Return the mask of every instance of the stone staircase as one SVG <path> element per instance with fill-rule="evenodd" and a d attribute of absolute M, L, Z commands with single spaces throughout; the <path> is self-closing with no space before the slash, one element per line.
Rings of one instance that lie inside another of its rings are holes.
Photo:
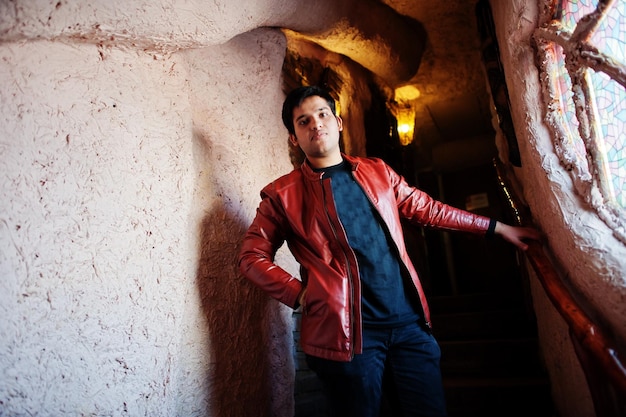
<path fill-rule="evenodd" d="M 434 331 L 442 349 L 442 360 L 441 364 L 449 417 L 527 417 L 556 417 L 551 400 L 549 381 L 546 375 L 539 350 L 534 319 L 521 296 L 483 293 L 466 295 L 432 297 L 430 301 Z M 296 412 L 294 417 L 324 417 L 328 416 L 318 379 L 306 366 L 303 354 L 298 349 L 295 353 L 297 367 L 295 391 Z M 380 417 L 396 417 L 393 412 L 393 404 L 387 404 Z M 295 334 L 297 342 L 297 316 Z"/>
<path fill-rule="evenodd" d="M 520 296 L 484 293 L 467 295 L 434 297 L 430 303 L 435 335 L 439 342 L 442 352 L 441 366 L 450 417 L 488 417 L 495 416 L 520 417 L 524 416 L 543 417 L 556 417 L 552 404 L 549 381 L 546 374 L 539 348 L 534 318 Z"/>

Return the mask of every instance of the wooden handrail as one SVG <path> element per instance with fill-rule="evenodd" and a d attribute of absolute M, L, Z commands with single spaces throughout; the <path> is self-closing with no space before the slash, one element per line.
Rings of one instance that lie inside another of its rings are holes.
<path fill-rule="evenodd" d="M 588 381 L 598 381 L 597 372 L 601 373 L 616 392 L 618 398 L 626 398 L 626 370 L 614 343 L 601 326 L 593 322 L 590 317 L 576 301 L 562 280 L 553 264 L 545 254 L 542 244 L 538 242 L 530 242 L 529 247 L 525 254 L 551 302 L 567 324 L 570 330 L 571 337 L 575 338 L 575 348 Z M 519 225 L 529 223 L 521 211 L 522 206 L 512 191 L 504 171 L 503 164 L 498 160 L 494 160 L 498 180 Z M 606 398 L 606 396 L 594 391 L 600 387 L 589 386 L 594 401 L 594 405 L 599 416 L 614 415 L 606 410 L 613 407 L 607 404 L 599 404 L 600 398 Z"/>
<path fill-rule="evenodd" d="M 538 243 L 534 242 L 529 244 L 529 248 L 526 252 L 527 257 L 543 287 L 552 303 L 568 325 L 578 342 L 589 352 L 622 395 L 626 396 L 626 369 L 623 364 L 616 349 L 612 347 L 614 344 L 597 325 L 589 317 L 574 300 L 556 273 L 554 268 L 544 253 L 542 246 Z"/>

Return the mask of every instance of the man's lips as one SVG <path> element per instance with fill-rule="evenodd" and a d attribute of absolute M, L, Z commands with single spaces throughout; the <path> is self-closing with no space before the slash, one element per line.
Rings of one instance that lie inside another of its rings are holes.
<path fill-rule="evenodd" d="M 323 138 L 322 137 L 327 135 L 326 132 L 318 132 L 312 136 L 311 140 L 315 140 Z"/>

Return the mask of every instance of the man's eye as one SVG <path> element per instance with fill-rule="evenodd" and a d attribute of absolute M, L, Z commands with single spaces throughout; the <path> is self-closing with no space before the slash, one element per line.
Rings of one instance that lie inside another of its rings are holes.
<path fill-rule="evenodd" d="M 307 121 L 306 119 L 302 119 L 298 121 L 298 125 L 304 125 L 308 122 Z"/>

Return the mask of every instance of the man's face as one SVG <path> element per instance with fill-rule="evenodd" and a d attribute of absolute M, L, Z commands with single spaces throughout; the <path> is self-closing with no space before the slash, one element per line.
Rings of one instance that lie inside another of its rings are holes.
<path fill-rule="evenodd" d="M 312 163 L 315 160 L 333 160 L 337 158 L 341 158 L 341 153 L 339 145 L 340 132 L 342 131 L 343 127 L 341 118 L 333 114 L 326 100 L 318 96 L 312 96 L 305 99 L 299 107 L 294 108 L 293 115 L 295 135 L 290 135 L 290 140 L 295 146 L 299 146 Z"/>

